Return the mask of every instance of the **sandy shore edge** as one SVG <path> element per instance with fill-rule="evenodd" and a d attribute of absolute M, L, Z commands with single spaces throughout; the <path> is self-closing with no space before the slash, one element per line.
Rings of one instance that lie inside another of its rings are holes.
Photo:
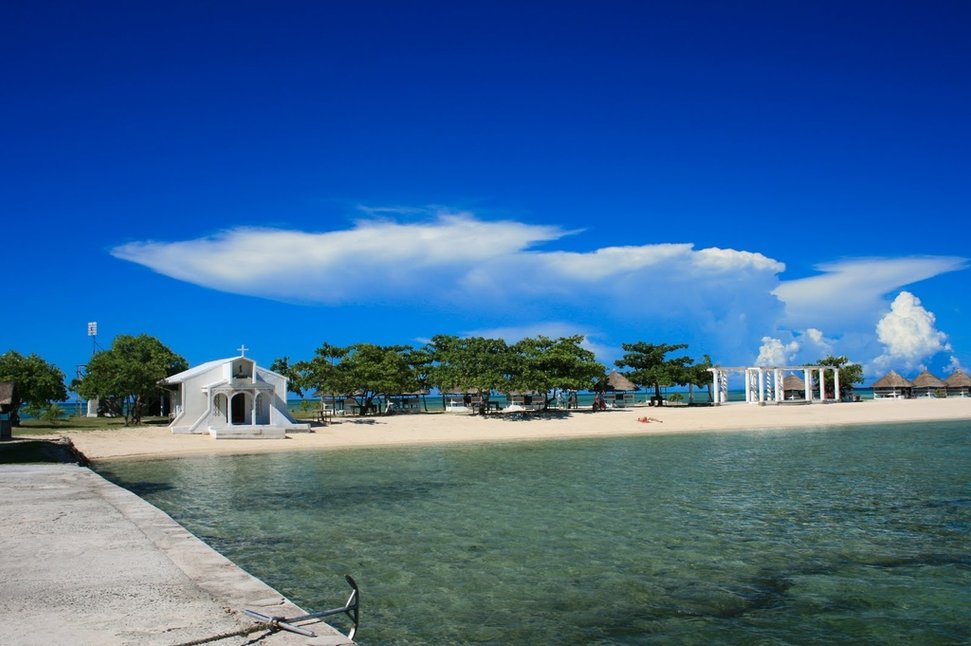
<path fill-rule="evenodd" d="M 311 433 L 293 433 L 283 440 L 217 440 L 207 435 L 174 435 L 166 428 L 149 427 L 103 430 L 64 430 L 57 435 L 68 438 L 89 460 L 153 459 L 212 454 L 217 455 L 466 443 L 559 440 L 565 439 L 773 429 L 820 428 L 854 425 L 928 422 L 951 420 L 971 420 L 971 398 L 871 401 L 853 403 L 764 406 L 736 403 L 715 407 L 642 407 L 594 413 L 586 410 L 516 420 L 499 416 L 483 417 L 438 413 L 343 419 L 327 425 L 315 427 Z"/>

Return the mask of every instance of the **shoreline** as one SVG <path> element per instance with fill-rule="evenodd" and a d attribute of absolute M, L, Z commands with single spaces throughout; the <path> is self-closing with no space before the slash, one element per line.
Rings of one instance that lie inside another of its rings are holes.
<path fill-rule="evenodd" d="M 586 410 L 553 412 L 528 419 L 514 419 L 495 415 L 483 417 L 442 413 L 426 413 L 340 419 L 326 425 L 314 426 L 310 432 L 289 433 L 284 440 L 232 439 L 217 440 L 208 435 L 173 435 L 167 427 L 140 427 L 104 430 L 63 430 L 53 436 L 68 438 L 85 457 L 94 462 L 117 460 L 162 459 L 207 455 L 236 455 L 317 450 L 334 450 L 474 443 L 608 438 L 612 437 L 836 427 L 863 425 L 971 420 L 971 398 L 920 399 L 762 406 L 744 403 L 733 403 L 715 407 L 640 407 L 594 412 Z M 649 418 L 648 422 L 640 422 L 637 418 Z"/>

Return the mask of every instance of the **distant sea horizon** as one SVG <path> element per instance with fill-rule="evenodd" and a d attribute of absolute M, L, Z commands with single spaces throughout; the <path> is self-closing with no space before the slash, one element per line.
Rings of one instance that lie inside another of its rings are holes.
<path fill-rule="evenodd" d="M 294 397 L 291 392 L 286 405 L 292 414 L 300 412 L 309 404 L 319 404 L 321 398 L 317 396 Z M 445 407 L 443 395 L 437 393 L 422 396 L 422 401 L 428 412 L 441 412 Z M 59 404 L 69 415 L 84 416 L 86 400 L 73 399 Z M 590 391 L 579 391 L 577 395 L 577 407 L 582 408 L 591 408 L 595 394 Z M 692 397 L 695 404 L 703 405 L 709 403 L 708 389 L 696 389 Z M 654 395 L 653 390 L 634 391 L 635 404 L 644 404 Z M 729 389 L 728 394 L 728 402 L 745 402 L 745 394 L 743 389 Z M 873 400 L 873 388 L 865 388 L 855 388 L 853 392 L 863 400 Z M 688 390 L 662 389 L 662 396 L 667 397 L 676 393 L 680 394 L 684 402 L 688 402 Z M 27 413 L 21 412 L 21 419 L 31 419 Z"/>

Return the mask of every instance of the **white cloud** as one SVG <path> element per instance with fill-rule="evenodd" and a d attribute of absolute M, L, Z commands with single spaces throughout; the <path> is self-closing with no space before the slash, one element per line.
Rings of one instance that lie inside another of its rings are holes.
<path fill-rule="evenodd" d="M 536 249 L 539 244 L 554 242 L 573 233 L 553 226 L 534 226 L 511 221 L 483 221 L 467 213 L 441 213 L 427 222 L 401 223 L 385 220 L 361 220 L 347 230 L 316 233 L 275 229 L 238 228 L 195 240 L 168 242 L 134 242 L 114 248 L 111 254 L 177 279 L 218 290 L 291 302 L 342 304 L 413 301 L 418 290 L 433 284 L 441 295 L 438 305 L 466 309 L 502 307 L 516 309 L 569 302 L 579 308 L 592 308 L 627 317 L 654 315 L 673 317 L 704 310 L 716 319 L 736 318 L 778 307 L 778 301 L 770 294 L 784 265 L 759 253 L 711 248 L 696 250 L 689 244 L 652 244 L 602 247 L 583 252 Z M 738 328 L 738 321 L 728 321 L 724 329 Z"/>
<path fill-rule="evenodd" d="M 884 349 L 883 353 L 874 360 L 874 366 L 878 369 L 896 368 L 906 370 L 912 370 L 923 365 L 923 361 L 940 352 L 950 352 L 951 348 L 945 333 L 936 329 L 935 315 L 923 307 L 920 300 L 910 292 L 901 291 L 891 304 L 890 311 L 881 318 L 876 327 L 877 336 Z"/>
<path fill-rule="evenodd" d="M 685 242 L 592 247 L 585 251 L 557 249 L 557 243 L 579 232 L 506 220 L 487 221 L 467 212 L 439 211 L 429 215 L 427 209 L 359 207 L 367 217 L 344 229 L 320 232 L 236 227 L 208 237 L 178 241 L 137 241 L 115 247 L 111 254 L 175 279 L 217 290 L 286 302 L 339 306 L 388 306 L 451 314 L 491 329 L 527 325 L 537 321 L 566 321 L 563 325 L 545 323 L 532 329 L 561 330 L 529 333 L 562 336 L 577 330 L 594 339 L 594 330 L 623 330 L 602 336 L 610 341 L 594 351 L 603 358 L 605 348 L 636 340 L 691 343 L 691 352 L 711 354 L 716 362 L 750 362 L 752 348 L 762 342 L 766 356 L 774 352 L 790 357 L 797 352 L 829 353 L 837 342 L 824 337 L 819 329 L 838 330 L 841 344 L 853 331 L 869 333 L 885 306 L 881 297 L 903 284 L 965 267 L 966 259 L 946 257 L 853 260 L 819 266 L 824 275 L 780 283 L 783 263 L 755 251 L 715 248 L 696 249 Z M 765 346 L 765 338 L 790 339 L 776 348 Z M 585 239 L 573 238 L 569 247 L 576 250 Z"/>
<path fill-rule="evenodd" d="M 762 343 L 755 364 L 761 366 L 783 366 L 791 363 L 796 354 L 800 348 L 798 341 L 792 341 L 786 344 L 780 339 L 767 336 L 762 338 Z"/>
<path fill-rule="evenodd" d="M 806 348 L 810 347 L 822 358 L 826 355 L 831 355 L 833 352 L 833 341 L 825 337 L 822 331 L 816 328 L 807 328 L 804 333 L 806 340 Z"/>
<path fill-rule="evenodd" d="M 948 362 L 945 372 L 945 374 L 950 374 L 958 370 L 964 371 L 959 359 L 957 356 L 951 355 Z"/>
<path fill-rule="evenodd" d="M 912 256 L 897 258 L 865 258 L 822 264 L 816 267 L 823 275 L 782 282 L 773 292 L 785 303 L 785 317 L 783 324 L 792 329 L 803 329 L 809 327 L 833 328 L 836 323 L 844 325 L 848 322 L 867 326 L 873 323 L 883 309 L 885 295 L 901 287 L 947 272 L 961 270 L 967 267 L 968 262 L 966 258 L 941 256 Z"/>

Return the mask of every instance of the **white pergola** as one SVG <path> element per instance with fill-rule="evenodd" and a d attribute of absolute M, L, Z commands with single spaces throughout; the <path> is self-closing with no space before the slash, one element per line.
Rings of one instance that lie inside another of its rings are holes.
<path fill-rule="evenodd" d="M 719 405 L 728 402 L 728 374 L 733 373 L 743 373 L 745 382 L 745 402 L 753 404 L 780 403 L 784 401 L 783 381 L 785 373 L 803 371 L 805 388 L 805 403 L 817 401 L 824 403 L 828 401 L 839 402 L 840 385 L 838 368 L 830 366 L 816 366 L 766 366 L 726 367 L 716 366 L 708 369 L 712 374 L 714 404 Z M 833 371 L 835 400 L 826 400 L 824 376 L 826 370 Z M 818 400 L 813 400 L 813 374 L 817 374 L 821 386 Z"/>

